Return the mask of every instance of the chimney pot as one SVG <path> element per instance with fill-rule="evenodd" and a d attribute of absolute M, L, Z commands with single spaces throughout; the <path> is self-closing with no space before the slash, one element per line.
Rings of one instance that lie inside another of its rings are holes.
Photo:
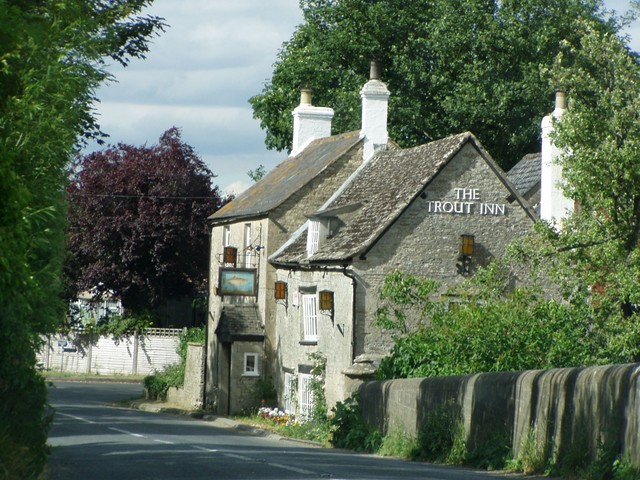
<path fill-rule="evenodd" d="M 370 80 L 380 80 L 381 78 L 381 65 L 379 60 L 372 60 L 370 63 Z"/>
<path fill-rule="evenodd" d="M 558 109 L 566 110 L 567 106 L 567 104 L 566 91 L 560 89 L 556 91 L 555 102 L 555 108 Z"/>
<path fill-rule="evenodd" d="M 361 136 L 365 139 L 363 151 L 363 161 L 367 162 L 372 158 L 376 151 L 386 147 L 388 140 L 387 122 L 388 112 L 388 101 L 390 93 L 386 86 L 380 79 L 380 62 L 375 60 L 371 62 L 370 73 L 371 78 L 363 87 L 360 93 L 362 101 L 362 119 Z"/>
<path fill-rule="evenodd" d="M 300 103 L 293 111 L 293 134 L 291 155 L 296 155 L 302 151 L 312 140 L 327 137 L 331 135 L 331 122 L 335 112 L 332 109 L 324 107 L 315 107 L 311 104 L 312 100 L 312 89 L 305 85 L 300 85 L 301 96 Z"/>
<path fill-rule="evenodd" d="M 306 86 L 301 86 L 303 87 L 300 87 L 301 96 L 300 101 L 300 105 L 312 105 L 312 90 L 311 88 Z"/>

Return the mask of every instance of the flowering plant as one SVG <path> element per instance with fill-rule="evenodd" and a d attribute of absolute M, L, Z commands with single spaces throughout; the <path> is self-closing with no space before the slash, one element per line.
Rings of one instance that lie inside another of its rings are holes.
<path fill-rule="evenodd" d="M 280 425 L 291 425 L 295 424 L 295 416 L 287 413 L 277 408 L 263 407 L 258 410 L 258 414 L 261 418 L 270 420 L 274 423 Z"/>

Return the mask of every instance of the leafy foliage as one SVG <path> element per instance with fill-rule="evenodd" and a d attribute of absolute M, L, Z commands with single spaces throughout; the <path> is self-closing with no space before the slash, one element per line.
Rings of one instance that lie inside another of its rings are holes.
<path fill-rule="evenodd" d="M 64 307 L 59 295 L 61 290 L 60 274 L 64 247 L 66 169 L 79 137 L 101 136 L 91 112 L 95 89 L 110 76 L 103 68 L 108 59 L 125 64 L 132 58 L 144 56 L 148 46 L 148 38 L 164 26 L 160 18 L 138 16 L 150 0 L 124 0 L 116 2 L 73 0 L 58 2 L 1 0 L 0 6 L 0 191 L 0 360 L 0 478 L 36 478 L 45 463 L 48 418 L 45 411 L 46 387 L 35 367 L 35 352 L 39 345 L 39 334 L 54 331 L 63 317 Z"/>
<path fill-rule="evenodd" d="M 550 109 L 549 69 L 563 41 L 578 42 L 584 31 L 576 26 L 584 19 L 591 21 L 600 32 L 617 32 L 618 20 L 601 18 L 600 0 L 529 0 L 525 1 L 443 0 L 434 1 L 374 0 L 302 0 L 301 4 L 304 20 L 280 51 L 270 82 L 249 101 L 266 134 L 265 142 L 268 148 L 282 150 L 291 148 L 292 128 L 290 119 L 281 113 L 292 111 L 298 101 L 297 87 L 302 84 L 313 87 L 316 104 L 335 108 L 334 129 L 340 132 L 360 129 L 360 89 L 368 77 L 369 60 L 377 57 L 385 67 L 384 79 L 392 93 L 389 111 L 389 136 L 405 148 L 466 130 L 472 131 L 505 170 L 525 155 L 538 149 L 540 118 Z"/>
<path fill-rule="evenodd" d="M 180 357 L 180 362 L 167 366 L 155 374 L 146 376 L 143 381 L 146 395 L 148 399 L 155 400 L 166 400 L 166 396 L 170 387 L 178 388 L 184 385 L 188 345 L 190 343 L 197 343 L 204 344 L 206 340 L 204 327 L 193 327 L 180 333 L 179 338 L 179 342 L 176 351 Z"/>
<path fill-rule="evenodd" d="M 461 463 L 457 461 L 460 457 L 464 458 L 464 453 L 466 450 L 464 443 L 464 429 L 461 423 L 461 415 L 460 408 L 454 404 L 446 404 L 428 413 L 420 429 L 418 437 L 418 446 L 417 450 L 413 452 L 414 457 L 430 461 Z"/>
<path fill-rule="evenodd" d="M 80 158 L 76 167 L 76 172 L 68 189 L 70 204 L 69 227 L 69 254 L 66 265 L 69 295 L 96 287 L 97 294 L 108 291 L 121 299 L 125 308 L 139 311 L 152 308 L 163 298 L 193 293 L 203 286 L 207 275 L 207 263 L 201 255 L 207 251 L 206 218 L 224 203 L 218 187 L 210 185 L 213 175 L 191 147 L 182 142 L 179 130 L 173 127 L 162 135 L 158 145 L 138 147 L 121 144 Z"/>
<path fill-rule="evenodd" d="M 193 343 L 204 345 L 206 341 L 206 335 L 205 326 L 199 327 L 194 327 L 184 330 L 179 336 L 179 344 L 177 350 L 177 352 L 182 360 L 186 361 L 187 356 L 188 344 Z"/>
<path fill-rule="evenodd" d="M 137 315 L 116 315 L 109 317 L 106 321 L 98 323 L 94 328 L 95 333 L 102 335 L 110 335 L 116 338 L 121 338 L 127 336 L 144 334 L 147 329 L 152 326 L 153 322 L 150 314 L 139 314 Z"/>
<path fill-rule="evenodd" d="M 589 301 L 588 292 L 575 296 L 569 301 L 549 299 L 533 288 L 518 288 L 509 292 L 505 285 L 500 288 L 472 280 L 455 290 L 455 302 L 423 299 L 431 313 L 430 320 L 404 335 L 397 335 L 391 354 L 382 361 L 378 373 L 379 378 L 426 377 L 496 371 L 511 371 L 630 362 L 640 358 L 640 325 L 637 321 L 626 319 L 603 303 Z M 480 293 L 468 293 L 479 290 L 493 297 L 489 300 Z M 504 292 L 500 297 L 495 296 L 500 289 Z M 410 279 L 405 284 L 419 281 Z M 397 281 L 397 273 L 392 281 Z"/>
<path fill-rule="evenodd" d="M 146 398 L 153 400 L 166 400 L 167 393 L 170 387 L 181 387 L 184 383 L 185 366 L 183 362 L 167 366 L 153 375 L 148 375 L 143 380 Z"/>
<path fill-rule="evenodd" d="M 337 402 L 332 411 L 333 415 L 330 421 L 332 430 L 331 443 L 335 447 L 371 453 L 375 452 L 380 448 L 382 441 L 382 437 L 380 433 L 368 425 L 363 418 L 361 408 L 359 404 L 359 394 L 356 392 L 342 402 Z"/>
<path fill-rule="evenodd" d="M 526 259 L 549 264 L 549 269 L 562 285 L 565 292 L 582 289 L 587 285 L 598 294 L 598 301 L 612 310 L 622 310 L 625 318 L 638 317 L 637 307 L 640 303 L 640 230 L 640 169 L 637 164 L 640 153 L 640 119 L 638 115 L 640 92 L 640 64 L 636 55 L 628 51 L 626 45 L 614 36 L 602 34 L 586 23 L 582 40 L 578 45 L 566 45 L 567 53 L 559 58 L 554 74 L 570 91 L 569 109 L 558 124 L 555 142 L 567 152 L 559 161 L 563 167 L 564 185 L 567 196 L 575 199 L 579 207 L 559 232 L 551 231 L 539 232 L 537 253 L 522 245 Z"/>
<path fill-rule="evenodd" d="M 266 169 L 264 165 L 260 164 L 255 170 L 250 170 L 246 173 L 251 179 L 254 183 L 257 182 L 263 178 L 266 173 Z"/>

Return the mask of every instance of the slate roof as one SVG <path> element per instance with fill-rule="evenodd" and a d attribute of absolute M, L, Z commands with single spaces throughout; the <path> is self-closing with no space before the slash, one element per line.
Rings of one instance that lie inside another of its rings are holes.
<path fill-rule="evenodd" d="M 365 253 L 447 163 L 455 156 L 464 145 L 470 142 L 474 145 L 496 173 L 504 180 L 505 175 L 471 133 L 466 132 L 413 148 L 402 150 L 388 150 L 378 154 L 360 170 L 335 198 L 318 213 L 319 217 L 324 212 L 335 211 L 352 207 L 354 211 L 346 223 L 333 237 L 326 239 L 314 255 L 307 259 L 306 246 L 306 229 L 300 229 L 297 233 L 297 237 L 292 239 L 268 259 L 275 264 L 288 264 L 322 262 L 343 262 Z M 515 194 L 513 186 L 505 180 L 506 187 Z M 519 202 L 526 209 L 519 196 L 515 195 Z"/>
<path fill-rule="evenodd" d="M 262 341 L 264 338 L 264 331 L 259 313 L 257 304 L 250 303 L 248 304 L 225 304 L 223 308 L 220 320 L 217 328 L 215 332 L 223 343 L 230 343 L 233 341 Z"/>
<path fill-rule="evenodd" d="M 231 218 L 264 216 L 281 204 L 345 154 L 361 141 L 358 130 L 313 141 L 297 156 L 287 158 L 260 180 L 208 218 L 214 223 L 221 222 Z"/>
<path fill-rule="evenodd" d="M 539 188 L 539 184 L 541 179 L 541 153 L 533 153 L 524 156 L 507 174 L 508 179 L 510 180 L 521 195 L 525 196 L 529 194 L 532 189 Z"/>

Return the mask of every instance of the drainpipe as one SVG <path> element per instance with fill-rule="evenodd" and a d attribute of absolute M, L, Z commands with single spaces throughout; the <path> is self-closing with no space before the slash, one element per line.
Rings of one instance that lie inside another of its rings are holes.
<path fill-rule="evenodd" d="M 343 275 L 351 279 L 353 292 L 352 297 L 352 328 L 351 351 L 351 360 L 353 365 L 355 358 L 356 331 L 356 300 L 357 282 L 354 274 L 350 271 L 349 271 L 345 265 L 342 270 Z"/>

